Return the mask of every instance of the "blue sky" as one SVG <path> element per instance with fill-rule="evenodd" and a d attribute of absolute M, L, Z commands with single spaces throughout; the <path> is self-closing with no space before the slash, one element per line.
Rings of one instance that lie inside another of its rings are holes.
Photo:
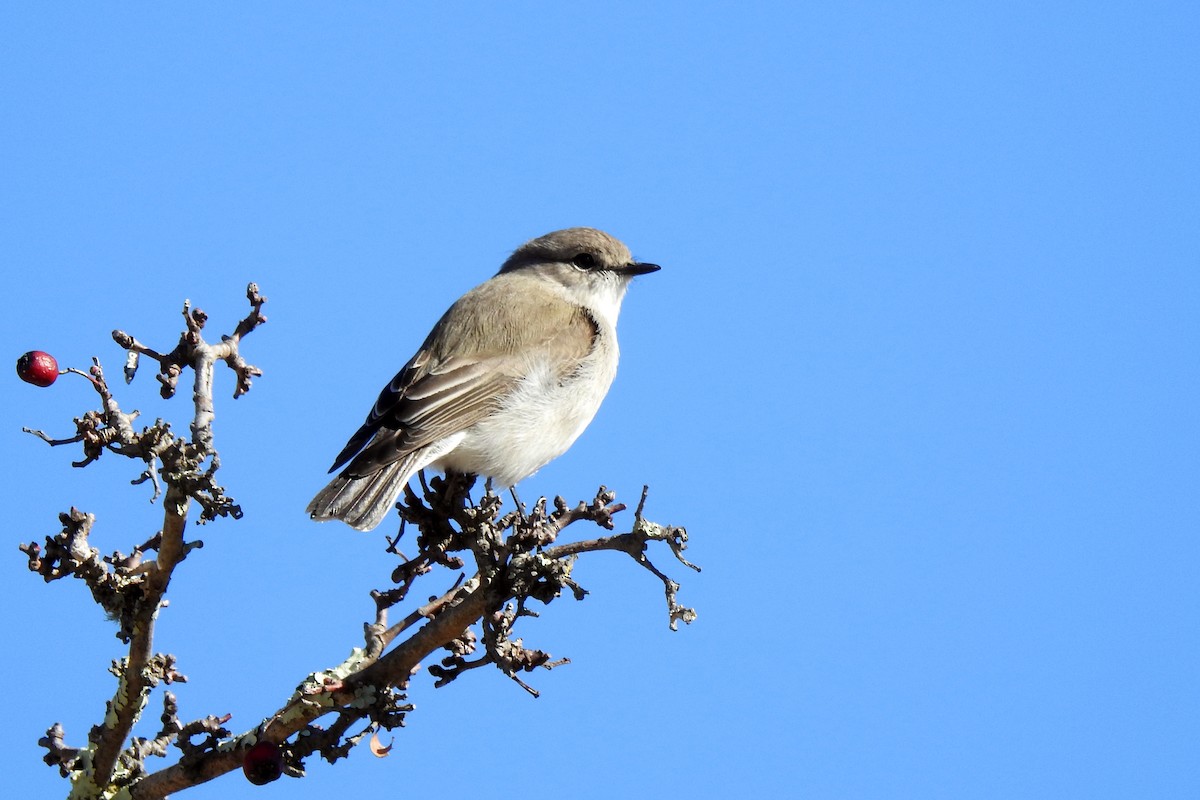
<path fill-rule="evenodd" d="M 70 8 L 9 4 L 0 13 L 1 258 L 9 275 L 0 332 L 9 359 L 36 347 L 83 368 L 97 355 L 114 375 L 123 360 L 108 331 L 119 327 L 160 348 L 174 344 L 185 297 L 210 313 L 214 331 L 227 331 L 244 312 L 244 284 L 260 283 L 271 322 L 247 339 L 244 354 L 266 374 L 236 403 L 228 374 L 218 375 L 217 440 L 225 483 L 247 514 L 200 531 L 206 545 L 177 574 L 159 638 L 191 680 L 177 689 L 185 718 L 232 712 L 239 731 L 274 710 L 303 676 L 345 657 L 393 565 L 376 535 L 308 522 L 302 509 L 376 394 L 455 297 L 490 274 L 521 241 L 569 224 L 604 227 L 664 270 L 633 285 L 621 316 L 622 370 L 598 418 L 568 454 L 523 484 L 521 493 L 590 497 L 602 481 L 631 503 L 650 484 L 649 518 L 688 526 L 701 576 L 671 568 L 700 620 L 671 634 L 656 581 L 614 555 L 583 560 L 576 574 L 592 596 L 553 603 L 523 636 L 573 664 L 533 678 L 540 700 L 484 670 L 437 691 L 427 675 L 413 683 L 416 710 L 386 761 L 360 751 L 333 768 L 313 760 L 309 779 L 254 788 L 235 775 L 186 793 L 187 798 L 312 797 L 372 792 L 473 793 L 493 781 L 584 798 L 778 796 L 825 798 L 1197 797 L 1200 793 L 1200 580 L 1200 225 L 1200 11 L 1187 3 L 463 4 L 452 11 L 397 4 L 225 4 Z M 111 455 L 85 470 L 20 431 L 22 424 L 62 435 L 95 397 L 77 377 L 40 391 L 10 377 L 3 408 L 5 649 L 10 655 L 9 721 L 0 731 L 13 796 L 64 796 L 66 786 L 41 761 L 36 739 L 56 720 L 76 743 L 101 716 L 119 643 L 81 585 L 40 585 L 15 545 L 57 531 L 57 514 L 73 504 L 97 514 L 96 547 L 127 550 L 162 521 L 133 465 Z M 123 406 L 186 424 L 185 401 L 160 401 L 147 373 L 117 395 Z"/>

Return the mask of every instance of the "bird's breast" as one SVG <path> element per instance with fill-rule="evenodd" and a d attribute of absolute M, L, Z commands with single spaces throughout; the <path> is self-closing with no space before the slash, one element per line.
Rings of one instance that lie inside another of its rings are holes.
<path fill-rule="evenodd" d="M 601 334 L 591 352 L 571 370 L 544 358 L 533 358 L 527 363 L 524 376 L 500 402 L 496 411 L 469 428 L 461 443 L 439 463 L 442 467 L 491 477 L 501 485 L 510 486 L 529 476 L 568 449 L 594 417 L 615 376 L 618 356 L 614 337 Z"/>

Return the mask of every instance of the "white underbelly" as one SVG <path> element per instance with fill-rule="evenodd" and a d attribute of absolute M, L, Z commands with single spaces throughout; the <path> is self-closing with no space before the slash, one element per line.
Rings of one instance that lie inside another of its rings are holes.
<path fill-rule="evenodd" d="M 607 359 L 601 349 L 589 357 L 574 376 L 562 381 L 549 369 L 533 368 L 495 412 L 466 430 L 461 442 L 437 462 L 437 467 L 491 477 L 502 486 L 514 485 L 566 451 L 592 420 L 612 381 L 616 370 L 615 358 Z"/>

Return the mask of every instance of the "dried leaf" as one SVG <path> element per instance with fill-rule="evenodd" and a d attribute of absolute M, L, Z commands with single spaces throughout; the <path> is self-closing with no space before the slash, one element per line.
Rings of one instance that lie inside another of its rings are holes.
<path fill-rule="evenodd" d="M 394 737 L 387 746 L 383 746 L 377 731 L 373 733 L 369 743 L 370 750 L 375 757 L 383 758 L 388 756 L 394 744 Z"/>
<path fill-rule="evenodd" d="M 127 355 L 124 370 L 124 375 L 126 383 L 131 383 L 135 376 L 139 365 L 139 355 L 138 351 L 131 349 Z"/>

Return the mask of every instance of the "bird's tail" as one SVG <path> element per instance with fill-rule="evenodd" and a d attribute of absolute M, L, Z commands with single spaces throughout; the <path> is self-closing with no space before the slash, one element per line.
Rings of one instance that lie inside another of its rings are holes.
<path fill-rule="evenodd" d="M 383 466 L 376 471 L 362 476 L 351 476 L 345 471 L 336 477 L 314 497 L 305 510 L 314 520 L 323 521 L 338 519 L 356 529 L 365 531 L 375 528 L 392 509 L 403 487 L 416 471 L 415 458 L 410 456 Z"/>

